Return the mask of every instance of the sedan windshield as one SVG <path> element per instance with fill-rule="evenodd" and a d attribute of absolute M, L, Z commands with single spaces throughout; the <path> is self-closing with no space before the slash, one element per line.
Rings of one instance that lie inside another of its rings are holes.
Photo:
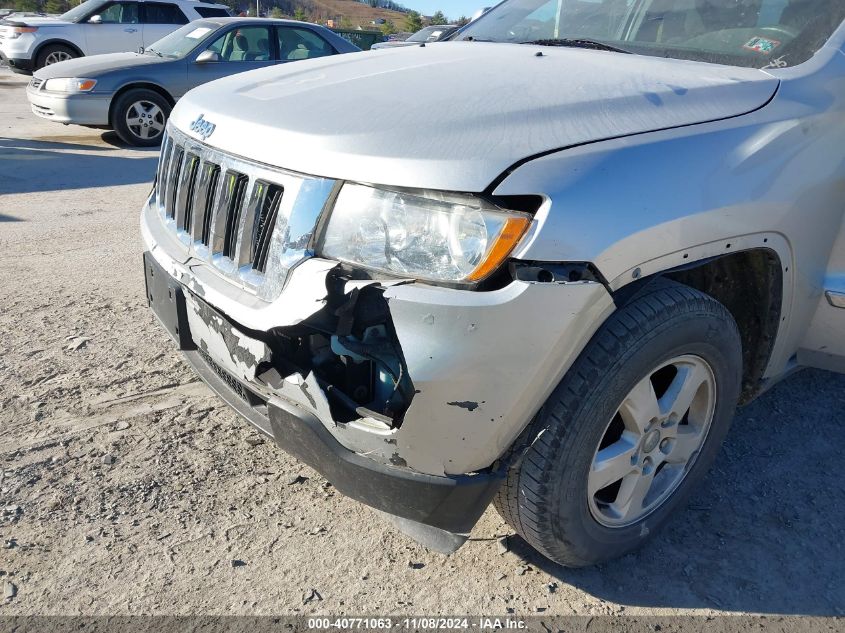
<path fill-rule="evenodd" d="M 185 25 L 147 47 L 144 54 L 151 54 L 175 59 L 184 57 L 212 35 L 216 31 L 220 28 L 219 24 L 209 21 L 198 20 Z"/>
<path fill-rule="evenodd" d="M 107 0 L 86 0 L 86 1 L 71 9 L 60 16 L 59 19 L 64 21 L 75 22 L 91 14 L 106 3 Z"/>
<path fill-rule="evenodd" d="M 450 27 L 444 26 L 429 26 L 415 33 L 406 40 L 409 42 L 423 42 L 438 41 Z"/>
<path fill-rule="evenodd" d="M 760 68 L 781 68 L 799 64 L 814 56 L 845 18 L 845 3 L 841 0 L 508 0 L 466 27 L 456 40 L 504 42 L 556 46 L 566 46 L 604 50 L 620 49 L 630 53 Z"/>

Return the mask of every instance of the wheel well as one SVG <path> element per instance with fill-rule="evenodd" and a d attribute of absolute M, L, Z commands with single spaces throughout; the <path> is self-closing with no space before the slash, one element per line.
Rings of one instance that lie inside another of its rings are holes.
<path fill-rule="evenodd" d="M 679 268 L 661 272 L 649 278 L 639 280 L 621 289 L 614 295 L 617 305 L 621 305 L 634 296 L 642 285 L 657 277 L 666 277 L 694 288 L 715 298 L 729 310 L 739 327 L 743 346 L 743 381 L 740 403 L 745 404 L 761 393 L 762 379 L 775 343 L 781 316 L 783 292 L 783 274 L 780 260 L 776 253 L 769 249 L 753 249 L 692 263 Z"/>
<path fill-rule="evenodd" d="M 38 58 L 45 47 L 53 45 L 61 45 L 71 49 L 80 57 L 85 56 L 81 49 L 73 43 L 63 40 L 54 39 L 42 43 L 36 50 L 32 58 L 33 62 L 37 63 Z"/>
<path fill-rule="evenodd" d="M 109 121 L 111 122 L 114 107 L 120 97 L 128 91 L 135 89 L 147 89 L 157 93 L 167 100 L 171 107 L 171 108 L 175 105 L 175 101 L 171 95 L 166 90 L 160 86 L 152 83 L 138 82 L 140 83 L 134 83 L 121 87 L 112 97 L 109 109 Z"/>

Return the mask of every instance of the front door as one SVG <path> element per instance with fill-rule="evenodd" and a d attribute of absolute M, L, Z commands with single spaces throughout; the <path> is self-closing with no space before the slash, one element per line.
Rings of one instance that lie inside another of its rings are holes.
<path fill-rule="evenodd" d="M 190 64 L 188 71 L 188 82 L 193 87 L 220 78 L 247 71 L 265 67 L 275 64 L 275 56 L 271 44 L 269 28 L 264 26 L 235 27 L 217 38 L 205 49 L 217 54 L 218 61 Z"/>
<path fill-rule="evenodd" d="M 140 19 L 138 2 L 128 1 L 126 2 L 112 2 L 102 7 L 98 13 L 90 17 L 84 25 L 86 43 L 88 55 L 118 52 L 131 52 L 138 51 L 142 45 L 142 27 Z"/>

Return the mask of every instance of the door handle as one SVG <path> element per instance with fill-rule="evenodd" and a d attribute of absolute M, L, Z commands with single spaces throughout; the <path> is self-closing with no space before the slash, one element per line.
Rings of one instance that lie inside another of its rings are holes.
<path fill-rule="evenodd" d="M 128 33 L 132 33 L 137 32 L 137 29 L 133 28 L 125 28 L 124 31 Z"/>

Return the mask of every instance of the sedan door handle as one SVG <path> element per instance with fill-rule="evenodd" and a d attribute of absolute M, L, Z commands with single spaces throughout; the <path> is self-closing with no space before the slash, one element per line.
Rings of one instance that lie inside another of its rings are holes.
<path fill-rule="evenodd" d="M 128 33 L 132 33 L 137 32 L 137 29 L 133 28 L 127 28 L 123 30 Z"/>

